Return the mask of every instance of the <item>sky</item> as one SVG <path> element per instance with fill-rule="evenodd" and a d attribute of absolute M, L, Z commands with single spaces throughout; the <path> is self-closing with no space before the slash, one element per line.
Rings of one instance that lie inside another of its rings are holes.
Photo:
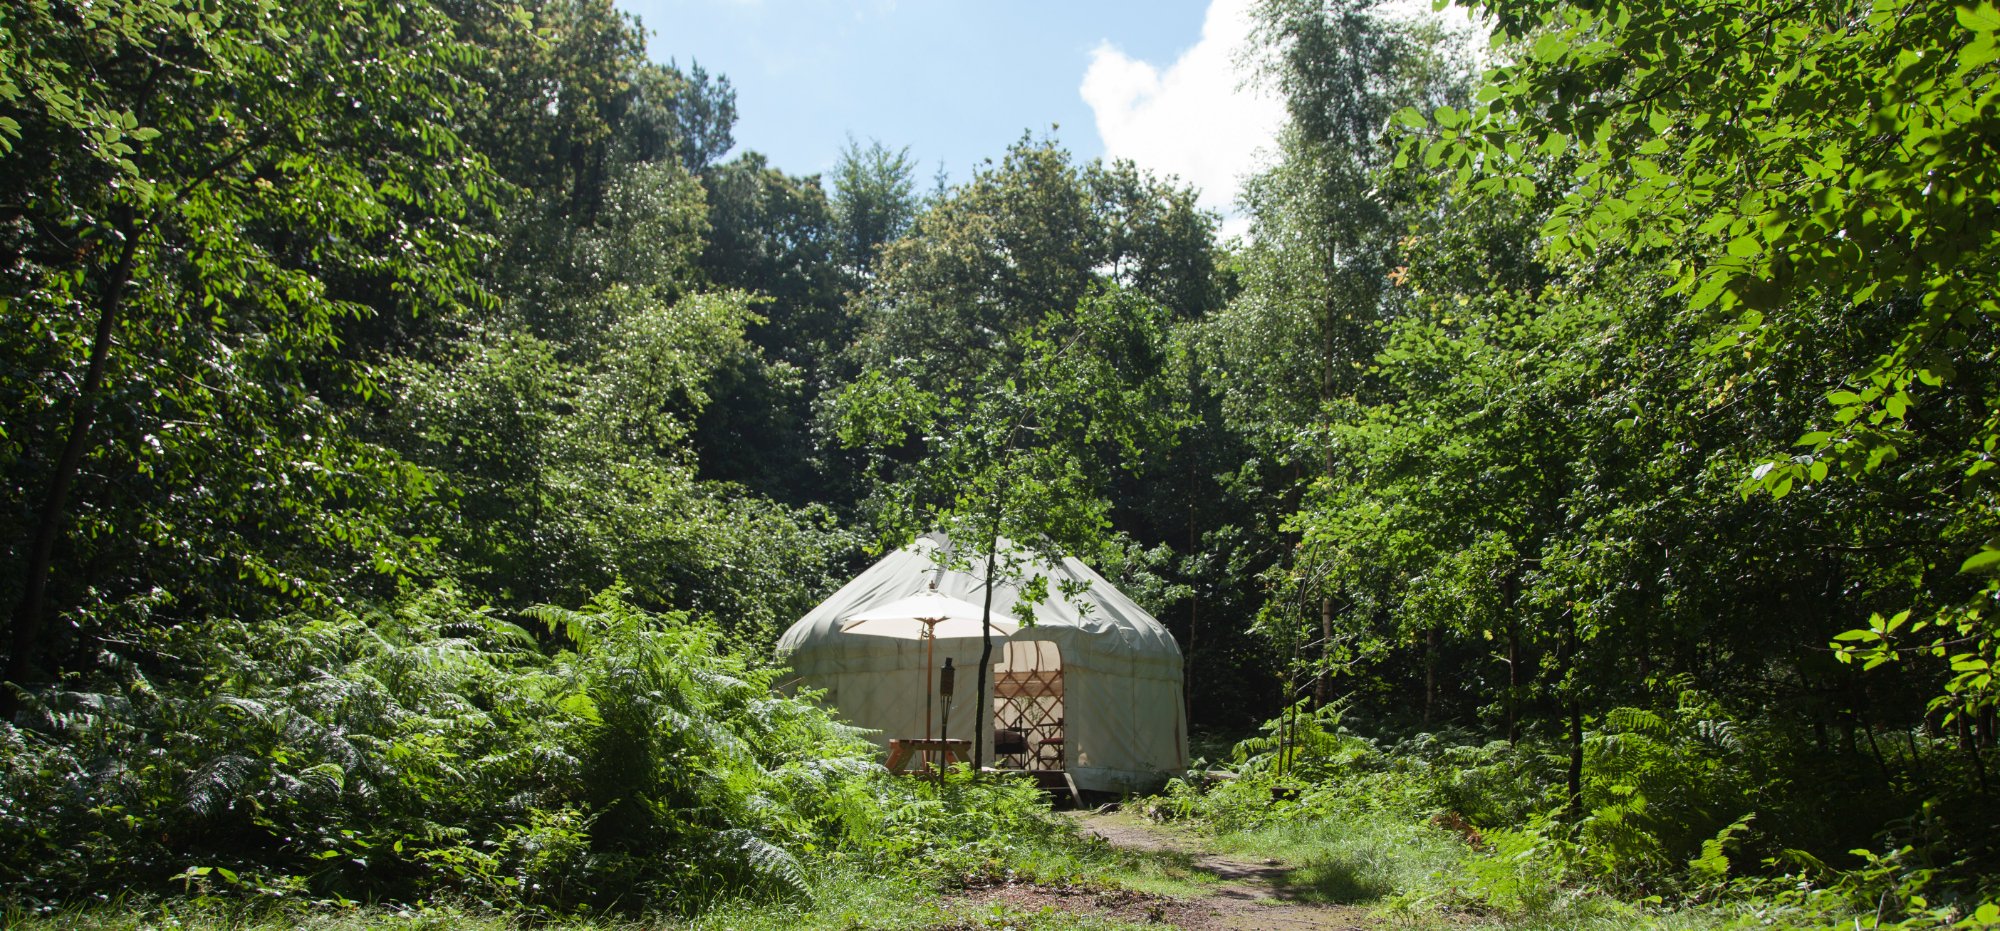
<path fill-rule="evenodd" d="M 986 159 L 998 160 L 1024 133 L 1053 136 L 1078 159 L 1129 158 L 1141 167 L 1199 188 L 1203 206 L 1231 215 L 1237 183 L 1273 146 L 1283 109 L 1271 94 L 1246 89 L 1236 60 L 1248 34 L 1248 0 L 980 0 L 618 0 L 620 8 L 639 16 L 649 33 L 648 52 L 655 60 L 700 65 L 730 78 L 738 96 L 737 151 L 754 148 L 790 174 L 829 172 L 849 139 L 907 149 L 920 166 L 918 183 L 926 188 L 941 168 L 953 182 L 965 180 Z"/>

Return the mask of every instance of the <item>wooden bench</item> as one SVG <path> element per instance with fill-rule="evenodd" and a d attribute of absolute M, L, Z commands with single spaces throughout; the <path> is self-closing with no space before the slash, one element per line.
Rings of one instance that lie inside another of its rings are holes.
<path fill-rule="evenodd" d="M 971 741 L 962 739 L 928 738 L 892 738 L 886 767 L 892 773 L 910 773 L 912 763 L 921 755 L 924 770 L 934 767 L 939 769 L 967 761 L 970 755 Z"/>

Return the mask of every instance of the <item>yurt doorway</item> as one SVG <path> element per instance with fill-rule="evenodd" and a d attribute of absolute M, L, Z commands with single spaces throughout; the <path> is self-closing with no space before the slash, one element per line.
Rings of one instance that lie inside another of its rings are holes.
<path fill-rule="evenodd" d="M 1064 690 L 1060 652 L 1054 642 L 1014 639 L 1006 643 L 1002 661 L 996 666 L 994 696 L 994 754 L 1000 767 L 1036 772 L 1063 772 L 1067 767 Z"/>

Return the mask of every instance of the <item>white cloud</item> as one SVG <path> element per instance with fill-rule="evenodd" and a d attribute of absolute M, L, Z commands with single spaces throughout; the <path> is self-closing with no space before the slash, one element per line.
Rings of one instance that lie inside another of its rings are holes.
<path fill-rule="evenodd" d="M 1225 212 L 1224 234 L 1240 233 L 1247 224 L 1231 210 L 1242 178 L 1263 166 L 1285 117 L 1282 104 L 1272 91 L 1244 86 L 1248 75 L 1238 70 L 1238 60 L 1251 32 L 1250 0 L 1211 0 L 1199 42 L 1164 68 L 1132 58 L 1107 41 L 1095 49 L 1079 91 L 1094 113 L 1096 126 L 1108 157 L 1129 159 L 1156 174 L 1173 175 L 1199 189 L 1202 206 Z"/>

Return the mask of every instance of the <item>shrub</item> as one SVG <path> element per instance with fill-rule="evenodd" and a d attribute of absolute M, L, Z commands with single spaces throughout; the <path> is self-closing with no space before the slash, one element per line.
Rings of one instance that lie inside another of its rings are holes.
<path fill-rule="evenodd" d="M 819 863 L 863 859 L 903 867 L 946 854 L 956 869 L 1004 855 L 1011 837 L 1052 830 L 1032 789 L 952 778 L 940 785 L 891 779 L 873 762 L 873 747 L 810 700 L 772 692 L 776 669 L 724 650 L 714 629 L 686 616 L 638 611 L 612 592 L 577 610 L 537 608 L 541 636 L 475 606 L 448 588 L 416 593 L 383 610 L 339 610 L 260 623 L 222 619 L 165 634 L 148 652 L 157 669 L 106 657 L 106 676 L 33 696 L 24 727 L 0 723 L 0 887 L 19 902 L 68 902 L 126 892 L 321 901 L 445 899 L 554 914 L 588 909 L 691 914 L 726 896 L 805 899 Z"/>

